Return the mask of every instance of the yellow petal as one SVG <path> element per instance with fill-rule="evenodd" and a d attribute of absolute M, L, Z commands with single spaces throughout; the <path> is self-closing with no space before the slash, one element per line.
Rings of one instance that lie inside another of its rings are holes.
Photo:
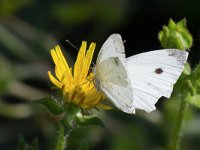
<path fill-rule="evenodd" d="M 53 77 L 50 71 L 48 71 L 48 75 L 52 83 L 59 88 L 63 87 L 62 86 L 62 85 L 58 80 Z"/>
<path fill-rule="evenodd" d="M 85 102 L 89 104 L 95 105 L 99 103 L 100 101 L 101 99 L 102 101 L 102 95 L 98 92 L 91 92 L 93 93 L 89 92 L 88 92 Z"/>
<path fill-rule="evenodd" d="M 74 80 L 78 82 L 80 81 L 81 77 L 81 73 L 84 66 L 83 66 L 85 55 L 87 43 L 84 41 L 83 41 L 81 46 L 80 49 L 79 53 L 78 54 L 77 59 L 74 66 Z"/>
<path fill-rule="evenodd" d="M 62 73 L 66 74 L 67 77 L 68 75 L 68 79 L 70 82 L 73 78 L 71 72 L 67 63 L 59 46 L 57 46 L 55 47 L 58 58 L 59 58 L 62 69 Z"/>
<path fill-rule="evenodd" d="M 97 108 L 100 108 L 105 110 L 109 110 L 114 109 L 112 107 L 101 103 L 99 103 L 98 105 L 97 103 Z"/>
<path fill-rule="evenodd" d="M 96 44 L 95 43 L 91 43 L 86 55 L 84 63 L 84 66 L 82 74 L 82 78 L 86 78 L 87 77 L 91 62 L 92 62 L 93 55 L 95 48 Z"/>
<path fill-rule="evenodd" d="M 66 75 L 68 74 L 64 75 L 62 79 L 61 78 L 61 83 L 67 87 L 68 89 L 72 86 L 74 86 L 74 81 L 73 80 L 71 81 L 69 80 L 69 76 Z"/>
<path fill-rule="evenodd" d="M 56 52 L 53 48 L 50 52 L 55 65 L 55 73 L 58 79 L 61 80 L 63 74 L 62 71 L 59 60 L 57 56 Z"/>

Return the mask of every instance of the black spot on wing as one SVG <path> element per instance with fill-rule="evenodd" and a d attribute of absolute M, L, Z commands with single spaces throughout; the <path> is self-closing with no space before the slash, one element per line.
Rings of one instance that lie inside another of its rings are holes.
<path fill-rule="evenodd" d="M 156 70 L 155 68 L 155 73 L 158 74 L 164 73 L 163 72 L 162 68 L 157 68 Z"/>

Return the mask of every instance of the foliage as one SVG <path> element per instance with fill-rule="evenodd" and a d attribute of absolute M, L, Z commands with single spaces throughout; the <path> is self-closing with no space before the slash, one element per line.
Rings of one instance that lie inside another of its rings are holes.
<path fill-rule="evenodd" d="M 19 0 L 1 0 L 0 3 L 0 15 L 9 15 L 14 12 L 15 12 L 21 8 L 25 6 L 30 4 L 32 1 L 32 0 L 21 1 Z"/>
<path fill-rule="evenodd" d="M 68 142 L 68 138 L 70 138 L 70 134 L 73 130 L 81 127 L 85 127 L 93 125 L 99 126 L 103 128 L 105 127 L 104 124 L 98 117 L 94 116 L 86 116 L 81 114 L 80 112 L 80 108 L 77 106 L 73 104 L 67 103 L 60 104 L 54 97 L 54 99 L 48 98 L 42 98 L 44 99 L 35 100 L 34 102 L 45 106 L 52 115 L 56 115 L 65 114 L 57 121 L 59 121 L 57 127 L 57 132 L 55 145 L 55 149 L 58 150 L 64 150 L 67 146 Z"/>
<path fill-rule="evenodd" d="M 44 98 L 33 101 L 35 103 L 41 104 L 47 107 L 48 110 L 53 114 L 57 115 L 61 113 L 62 113 L 63 109 L 59 104 L 54 101 L 54 99 L 47 97 L 48 98 Z"/>
<path fill-rule="evenodd" d="M 187 97 L 186 99 L 190 104 L 195 106 L 199 108 L 200 108 L 200 64 L 198 64 L 194 69 L 189 77 L 188 76 L 187 82 L 189 90 L 188 92 L 189 92 Z"/>
<path fill-rule="evenodd" d="M 29 144 L 27 144 L 25 139 L 24 139 L 23 135 L 20 134 L 18 140 L 18 146 L 17 150 L 39 150 L 38 140 L 36 138 Z"/>

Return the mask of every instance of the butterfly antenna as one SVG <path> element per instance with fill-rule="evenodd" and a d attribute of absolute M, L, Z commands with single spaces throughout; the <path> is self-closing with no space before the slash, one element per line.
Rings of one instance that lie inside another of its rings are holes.
<path fill-rule="evenodd" d="M 97 65 L 92 61 L 91 63 L 95 66 Z"/>
<path fill-rule="evenodd" d="M 68 43 L 79 52 L 79 49 L 73 44 L 68 40 L 65 41 Z M 95 66 L 97 65 L 92 61 L 91 63 Z"/>
<path fill-rule="evenodd" d="M 74 48 L 78 51 L 80 50 L 73 44 L 68 40 L 65 41 L 68 43 Z"/>

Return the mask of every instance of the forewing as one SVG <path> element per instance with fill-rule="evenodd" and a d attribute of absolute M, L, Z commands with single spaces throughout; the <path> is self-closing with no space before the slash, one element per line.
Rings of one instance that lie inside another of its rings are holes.
<path fill-rule="evenodd" d="M 174 49 L 166 49 L 162 50 L 159 50 L 143 53 L 127 58 L 126 62 L 127 66 L 128 74 L 131 81 L 133 93 L 133 106 L 138 109 L 142 109 L 148 112 L 150 112 L 155 109 L 155 104 L 161 96 L 163 96 L 169 98 L 171 95 L 173 89 L 173 85 L 175 84 L 183 70 L 185 64 L 188 56 L 188 52 Z"/>
<path fill-rule="evenodd" d="M 110 57 L 101 62 L 96 70 L 96 80 L 97 78 L 99 84 L 98 87 L 108 98 L 115 106 L 125 112 L 129 113 L 133 113 L 135 112 L 135 108 L 132 105 L 133 97 L 131 85 L 127 75 L 126 67 L 118 57 Z"/>
<path fill-rule="evenodd" d="M 120 59 L 125 61 L 125 49 L 123 43 L 122 38 L 120 34 L 113 34 L 111 35 L 110 35 L 101 48 L 97 58 L 96 65 L 100 64 L 102 61 L 110 57 L 118 57 Z"/>

